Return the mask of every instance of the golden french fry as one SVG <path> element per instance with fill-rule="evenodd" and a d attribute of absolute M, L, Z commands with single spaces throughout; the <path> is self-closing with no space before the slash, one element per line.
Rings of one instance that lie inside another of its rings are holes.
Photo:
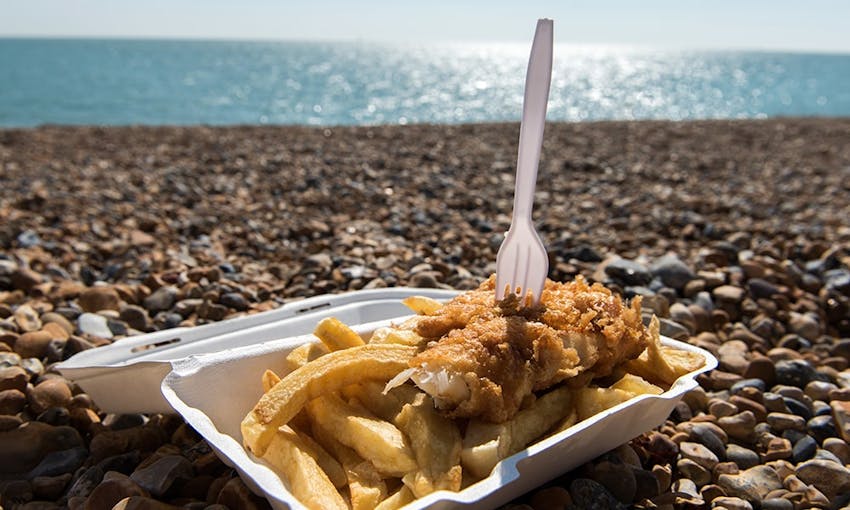
<path fill-rule="evenodd" d="M 312 361 L 330 352 L 324 344 L 316 342 L 311 342 L 299 346 L 292 350 L 285 358 L 286 367 L 289 372 L 294 371 Z"/>
<path fill-rule="evenodd" d="M 402 486 L 397 492 L 390 496 L 375 507 L 375 510 L 396 510 L 414 501 L 415 497 L 411 490 L 406 486 Z"/>
<path fill-rule="evenodd" d="M 657 317 L 653 316 L 648 327 L 648 332 L 650 339 L 648 346 L 638 357 L 625 363 L 624 367 L 628 372 L 640 376 L 649 381 L 660 383 L 666 386 L 670 385 L 683 375 L 696 370 L 705 364 L 704 357 L 696 353 L 668 347 L 662 345 L 660 339 L 660 324 Z"/>
<path fill-rule="evenodd" d="M 262 455 L 274 435 L 276 429 L 285 424 L 302 409 L 308 401 L 324 394 L 336 391 L 345 386 L 365 379 L 380 380 L 388 380 L 407 367 L 407 362 L 417 352 L 414 347 L 391 344 L 365 344 L 365 345 L 327 354 L 288 374 L 268 392 L 263 395 L 253 409 L 242 422 L 243 442 L 248 449 L 257 455 Z"/>
<path fill-rule="evenodd" d="M 575 403 L 578 414 L 579 420 L 583 420 L 587 418 L 630 399 L 634 396 L 629 392 L 620 389 L 610 388 L 587 387 L 575 390 Z"/>
<path fill-rule="evenodd" d="M 392 424 L 373 415 L 364 409 L 357 408 L 343 401 L 336 395 L 329 394 L 310 401 L 307 406 L 314 428 L 324 428 L 326 434 L 333 434 L 339 442 L 353 449 L 361 456 L 372 463 L 379 472 L 391 476 L 401 476 L 417 468 L 417 464 L 402 432 Z"/>
<path fill-rule="evenodd" d="M 280 381 L 280 377 L 276 373 L 271 370 L 267 369 L 264 373 L 262 377 L 262 382 L 264 393 L 267 392 L 275 385 Z"/>
<path fill-rule="evenodd" d="M 663 393 L 663 389 L 650 383 L 641 377 L 633 374 L 625 374 L 622 378 L 610 386 L 610 388 L 626 391 L 634 396 L 645 394 L 649 394 L 658 395 Z"/>
<path fill-rule="evenodd" d="M 467 426 L 461 456 L 463 467 L 479 478 L 486 477 L 499 461 L 519 451 L 551 429 L 568 415 L 572 408 L 573 390 L 565 386 L 561 386 L 543 395 L 528 407 L 518 412 L 512 419 L 500 424 L 490 423 L 472 419 Z"/>
<path fill-rule="evenodd" d="M 354 331 L 348 326 L 334 317 L 328 317 L 320 321 L 315 329 L 313 334 L 320 339 L 323 344 L 331 351 L 335 351 L 347 349 L 353 347 L 364 345 L 363 339 Z"/>
<path fill-rule="evenodd" d="M 344 469 L 340 462 L 325 449 L 321 444 L 305 433 L 301 433 L 299 429 L 293 429 L 298 431 L 299 438 L 302 439 L 307 450 L 326 474 L 336 488 L 344 487 L 348 482 L 346 474 Z"/>
<path fill-rule="evenodd" d="M 355 399 L 372 413 L 385 420 L 395 423 L 398 415 L 406 404 L 413 403 L 417 396 L 424 392 L 409 384 L 403 384 L 393 388 L 385 394 L 384 389 L 386 385 L 375 381 L 365 381 L 361 383 L 343 388 L 342 393 L 346 398 Z"/>
<path fill-rule="evenodd" d="M 410 296 L 401 301 L 402 303 L 416 313 L 420 315 L 429 315 L 435 312 L 443 306 L 440 302 L 428 297 L 420 296 Z"/>
<path fill-rule="evenodd" d="M 298 434 L 288 427 L 283 427 L 276 431 L 262 458 L 282 474 L 289 490 L 299 501 L 309 508 L 314 509 L 347 509 L 348 506 L 317 462 L 310 454 L 302 438 Z"/>
<path fill-rule="evenodd" d="M 341 463 L 348 481 L 348 486 L 352 510 L 372 510 L 383 500 L 387 497 L 388 493 L 386 483 L 372 463 L 363 459 L 355 451 L 336 440 L 326 429 L 319 427 L 313 427 L 313 434 L 317 441 L 333 454 Z"/>
<path fill-rule="evenodd" d="M 436 411 L 433 400 L 424 393 L 419 393 L 413 402 L 406 404 L 396 418 L 395 423 L 407 436 L 420 469 L 406 475 L 403 480 L 417 498 L 442 489 L 456 491 L 460 489 L 462 474 L 460 463 L 460 456 L 462 447 L 460 431 L 454 421 L 441 415 Z"/>
<path fill-rule="evenodd" d="M 414 346 L 420 345 L 425 340 L 413 330 L 405 329 L 399 329 L 391 327 L 384 327 L 376 330 L 369 339 L 369 343 L 390 343 Z"/>

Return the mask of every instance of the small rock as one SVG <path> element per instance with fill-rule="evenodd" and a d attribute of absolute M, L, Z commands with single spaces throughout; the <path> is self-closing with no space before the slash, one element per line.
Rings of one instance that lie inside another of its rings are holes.
<path fill-rule="evenodd" d="M 768 462 L 780 459 L 790 458 L 792 455 L 792 447 L 791 442 L 787 439 L 779 437 L 774 437 L 769 440 L 762 457 L 762 462 Z"/>
<path fill-rule="evenodd" d="M 174 304 L 177 298 L 178 290 L 172 286 L 165 286 L 158 289 L 149 296 L 143 300 L 143 305 L 147 310 L 154 313 L 170 309 Z"/>
<path fill-rule="evenodd" d="M 30 332 L 38 330 L 42 328 L 42 322 L 39 317 L 39 314 L 30 306 L 25 304 L 18 307 L 14 312 L 13 316 L 21 332 Z"/>
<path fill-rule="evenodd" d="M 605 274 L 616 281 L 626 285 L 645 285 L 650 283 L 652 276 L 649 270 L 643 265 L 635 261 L 617 257 L 606 264 L 604 268 Z"/>
<path fill-rule="evenodd" d="M 155 497 L 160 497 L 178 480 L 188 480 L 194 475 L 194 471 L 190 462 L 185 458 L 179 455 L 167 455 L 160 458 L 151 464 L 138 469 L 131 474 L 130 478 L 141 487 L 148 491 Z"/>
<path fill-rule="evenodd" d="M 72 448 L 48 453 L 37 466 L 30 471 L 27 476 L 28 478 L 45 477 L 53 477 L 66 474 L 71 474 L 82 465 L 88 456 L 88 450 L 82 446 Z"/>
<path fill-rule="evenodd" d="M 105 473 L 103 481 L 91 492 L 83 510 L 97 510 L 101 509 L 112 508 L 122 500 L 134 496 L 140 496 L 145 497 L 149 495 L 146 491 L 133 482 L 130 478 L 123 474 L 114 471 Z"/>
<path fill-rule="evenodd" d="M 674 254 L 668 254 L 658 259 L 650 268 L 652 275 L 659 278 L 665 285 L 674 289 L 679 290 L 683 289 L 685 285 L 696 277 L 692 270 Z"/>
<path fill-rule="evenodd" d="M 783 498 L 770 498 L 762 501 L 761 506 L 761 510 L 794 510 L 794 504 L 790 500 Z"/>
<path fill-rule="evenodd" d="M 760 464 L 760 459 L 758 454 L 754 451 L 732 443 L 731 443 L 726 446 L 726 458 L 736 464 L 743 470 L 745 470 Z"/>
<path fill-rule="evenodd" d="M 20 268 L 14 271 L 10 277 L 10 282 L 15 289 L 19 289 L 27 293 L 34 287 L 42 282 L 43 278 L 41 274 L 28 268 Z"/>
<path fill-rule="evenodd" d="M 752 442 L 755 437 L 754 429 L 757 422 L 754 414 L 750 411 L 744 411 L 735 415 L 724 417 L 718 419 L 718 425 L 732 438 L 747 442 Z"/>
<path fill-rule="evenodd" d="M 850 442 L 850 402 L 834 400 L 830 404 L 836 429 L 841 438 L 846 442 Z"/>
<path fill-rule="evenodd" d="M 814 341 L 820 336 L 822 328 L 817 319 L 808 314 L 803 314 L 792 312 L 791 311 L 788 325 L 791 331 L 810 341 Z"/>
<path fill-rule="evenodd" d="M 731 510 L 753 510 L 753 506 L 747 501 L 738 497 L 722 496 L 712 501 L 711 508 Z"/>
<path fill-rule="evenodd" d="M 234 292 L 232 293 L 226 293 L 221 296 L 219 300 L 219 303 L 224 306 L 234 309 L 238 311 L 244 311 L 249 308 L 249 304 L 243 295 L 239 293 Z"/>
<path fill-rule="evenodd" d="M 10 389 L 6 390 L 0 391 L 0 415 L 14 415 L 22 411 L 26 405 L 27 400 L 26 396 L 22 391 L 15 389 Z"/>
<path fill-rule="evenodd" d="M 19 354 L 22 358 L 41 358 L 46 355 L 49 344 L 54 338 L 50 332 L 42 330 L 22 334 L 17 340 L 14 347 L 15 352 Z"/>
<path fill-rule="evenodd" d="M 741 302 L 745 296 L 745 292 L 742 288 L 730 285 L 723 285 L 714 289 L 712 294 L 715 299 L 721 302 L 731 303 L 736 304 Z"/>
<path fill-rule="evenodd" d="M 850 445 L 840 438 L 830 437 L 823 440 L 823 449 L 830 452 L 838 458 L 841 464 L 850 464 Z"/>
<path fill-rule="evenodd" d="M 74 326 L 67 318 L 60 314 L 55 312 L 49 312 L 41 315 L 41 320 L 45 325 L 50 324 L 55 324 L 59 326 L 69 335 L 73 334 L 75 330 Z"/>
<path fill-rule="evenodd" d="M 45 380 L 34 387 L 29 396 L 29 402 L 32 409 L 35 413 L 41 413 L 52 407 L 67 407 L 72 397 L 71 391 L 67 382 L 62 379 L 55 378 Z"/>
<path fill-rule="evenodd" d="M 850 490 L 850 470 L 843 466 L 837 463 L 820 459 L 814 459 L 802 463 L 797 466 L 795 473 L 798 478 L 805 483 L 813 485 L 828 497 L 833 498 L 837 495 Z"/>
<path fill-rule="evenodd" d="M 239 477 L 234 477 L 226 482 L 218 494 L 216 502 L 232 509 L 249 510 L 261 510 L 267 508 L 268 504 L 265 499 L 261 499 L 250 491 L 245 485 Z M 625 508 L 617 502 L 602 486 L 591 480 L 586 480 L 589 484 L 593 484 L 599 488 L 607 496 L 608 500 L 600 498 L 599 501 L 604 501 L 613 500 L 613 506 L 609 507 L 618 509 Z M 573 490 L 571 485 L 571 494 L 575 503 L 579 505 L 577 497 L 577 491 Z"/>
<path fill-rule="evenodd" d="M 590 510 L 601 510 L 605 509 L 616 510 L 625 510 L 626 507 L 621 503 L 602 485 L 592 480 L 583 478 L 579 478 L 572 481 L 570 485 L 570 493 L 572 497 L 574 505 L 579 508 Z M 218 502 L 223 502 L 220 497 Z M 222 492 L 228 487 L 226 485 Z"/>
<path fill-rule="evenodd" d="M 84 290 L 78 298 L 78 302 L 83 311 L 92 313 L 104 310 L 119 310 L 121 302 L 119 295 L 113 287 L 98 286 Z"/>
<path fill-rule="evenodd" d="M 723 474 L 718 477 L 718 484 L 726 490 L 728 494 L 737 496 L 746 499 L 751 502 L 760 502 L 769 491 L 773 490 L 783 488 L 782 481 L 774 470 L 769 467 L 763 465 L 759 465 L 748 469 L 736 475 Z"/>
<path fill-rule="evenodd" d="M 808 433 L 814 437 L 819 442 L 823 442 L 827 437 L 836 437 L 839 433 L 836 429 L 835 423 L 832 416 L 826 415 L 812 417 L 807 423 Z"/>
<path fill-rule="evenodd" d="M 151 320 L 148 314 L 147 310 L 137 305 L 128 304 L 122 307 L 120 311 L 119 318 L 126 323 L 132 328 L 139 331 L 148 331 L 151 327 Z"/>
<path fill-rule="evenodd" d="M 133 496 L 120 500 L 111 510 L 181 510 L 181 508 L 185 510 L 186 507 L 180 507 L 167 504 L 148 497 L 137 496 Z M 205 510 L 209 510 L 216 505 L 212 505 L 205 507 Z"/>
<path fill-rule="evenodd" d="M 103 479 L 104 473 L 99 467 L 94 466 L 86 469 L 76 479 L 68 490 L 68 492 L 64 495 L 69 498 L 77 496 L 88 497 L 91 493 Z"/>
<path fill-rule="evenodd" d="M 679 444 L 680 452 L 682 457 L 693 461 L 703 467 L 708 471 L 712 470 L 719 461 L 718 457 L 711 450 L 699 443 L 689 442 L 686 441 Z"/>
<path fill-rule="evenodd" d="M 812 458 L 816 453 L 818 446 L 817 441 L 809 435 L 805 435 L 801 439 L 794 443 L 792 454 L 793 461 L 798 464 Z"/>
<path fill-rule="evenodd" d="M 92 313 L 82 313 L 77 320 L 79 329 L 81 333 L 87 334 L 93 336 L 107 339 L 111 339 L 114 335 L 108 326 L 108 319 L 104 316 Z"/>
<path fill-rule="evenodd" d="M 552 486 L 535 491 L 529 499 L 530 506 L 535 510 L 548 510 L 563 509 L 569 507 L 573 502 L 570 494 L 566 488 L 559 486 Z"/>
<path fill-rule="evenodd" d="M 68 485 L 72 478 L 72 474 L 66 472 L 66 474 L 55 476 L 45 476 L 33 478 L 31 482 L 32 491 L 35 498 L 46 500 L 58 500 Z"/>
<path fill-rule="evenodd" d="M 718 460 L 726 460 L 726 449 L 724 445 L 724 441 L 712 427 L 708 425 L 698 423 L 691 428 L 690 433 L 690 438 L 694 441 L 701 444 L 707 448 L 716 456 Z"/>
<path fill-rule="evenodd" d="M 817 380 L 824 380 L 824 376 L 818 373 L 807 361 L 801 360 L 782 360 L 775 363 L 777 384 L 781 384 L 803 388 L 812 381 Z"/>
<path fill-rule="evenodd" d="M 712 478 L 711 472 L 704 467 L 690 459 L 684 458 L 678 461 L 676 465 L 678 471 L 685 477 L 693 481 L 697 487 L 701 487 L 711 482 Z"/>
<path fill-rule="evenodd" d="M 806 422 L 802 417 L 786 413 L 770 412 L 772 413 L 767 414 L 766 421 L 774 431 L 780 433 L 786 430 L 793 429 L 791 430 L 806 431 Z"/>
<path fill-rule="evenodd" d="M 828 382 L 815 380 L 810 382 L 805 386 L 804 391 L 805 394 L 814 400 L 821 400 L 826 402 L 830 400 L 829 396 L 831 391 L 839 388 L 835 384 Z"/>
<path fill-rule="evenodd" d="M 592 466 L 591 475 L 591 479 L 603 485 L 613 495 L 621 502 L 625 503 L 629 503 L 633 501 L 636 491 L 636 480 L 632 467 L 620 462 L 602 461 Z"/>
<path fill-rule="evenodd" d="M 10 367 L 0 367 L 0 391 L 11 389 L 13 389 L 24 392 L 26 389 L 29 377 L 26 371 L 22 368 L 18 366 L 12 366 Z"/>

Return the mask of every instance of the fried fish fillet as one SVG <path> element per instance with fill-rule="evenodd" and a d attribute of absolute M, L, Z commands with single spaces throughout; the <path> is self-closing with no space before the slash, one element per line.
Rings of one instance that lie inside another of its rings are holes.
<path fill-rule="evenodd" d="M 406 325 L 428 341 L 427 347 L 410 361 L 410 368 L 397 379 L 410 378 L 424 391 L 432 396 L 439 407 L 452 417 L 479 418 L 494 422 L 502 422 L 512 417 L 534 393 L 567 380 L 572 384 L 582 385 L 592 378 L 608 376 L 618 364 L 636 357 L 646 348 L 649 338 L 641 319 L 640 298 L 635 298 L 628 307 L 622 299 L 600 284 L 589 285 L 581 276 L 569 284 L 547 281 L 539 303 L 528 307 L 512 294 L 496 304 L 494 296 L 495 277 L 491 277 L 477 289 L 460 295 L 442 307 Z"/>

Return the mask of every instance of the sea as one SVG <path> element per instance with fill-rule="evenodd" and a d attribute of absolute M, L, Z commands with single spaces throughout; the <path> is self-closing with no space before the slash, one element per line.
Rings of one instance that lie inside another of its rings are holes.
<path fill-rule="evenodd" d="M 519 121 L 529 44 L 422 44 L 351 42 L 246 42 L 228 41 L 89 39 L 0 39 L 0 127 L 22 127 L 49 124 L 94 125 L 216 125 L 265 124 L 322 126 L 427 123 L 461 123 Z M 850 55 L 738 51 L 701 51 L 602 46 L 556 45 L 547 119 L 557 121 L 657 119 L 736 119 L 790 116 L 850 117 Z"/>

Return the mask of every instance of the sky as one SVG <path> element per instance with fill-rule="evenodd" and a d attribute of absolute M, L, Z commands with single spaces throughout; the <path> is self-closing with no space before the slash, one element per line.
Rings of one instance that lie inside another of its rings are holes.
<path fill-rule="evenodd" d="M 783 50 L 850 53 L 850 33 L 846 30 L 850 19 L 850 1 L 844 0 L 597 0 L 570 1 L 566 0 L 419 0 L 310 0 L 298 2 L 274 0 L 3 0 L 0 12 L 0 37 L 25 36 L 44 36 L 160 38 L 402 41 L 417 43 L 442 42 L 524 42 L 530 40 L 537 17 L 554 18 L 556 43 L 641 46 L 673 48 Z"/>

